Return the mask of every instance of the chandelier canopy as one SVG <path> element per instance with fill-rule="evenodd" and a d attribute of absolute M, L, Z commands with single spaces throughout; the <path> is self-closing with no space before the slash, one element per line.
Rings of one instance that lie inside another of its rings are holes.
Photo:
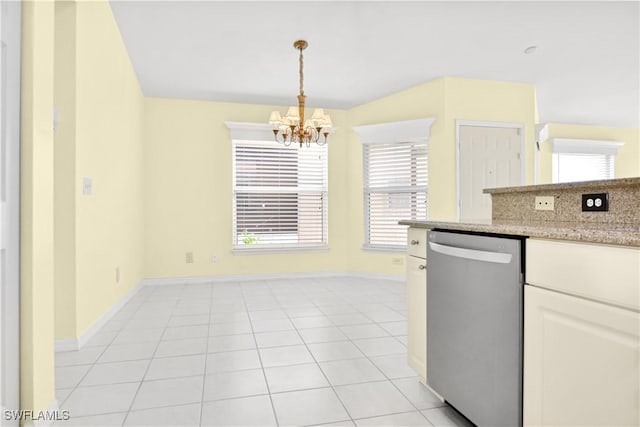
<path fill-rule="evenodd" d="M 306 98 L 303 87 L 303 51 L 308 45 L 307 41 L 303 40 L 298 40 L 294 42 L 294 47 L 299 50 L 299 66 L 300 92 L 298 96 L 298 107 L 291 106 L 283 117 L 277 110 L 272 112 L 269 119 L 269 123 L 274 126 L 273 131 L 275 140 L 287 146 L 297 143 L 301 147 L 304 145 L 309 146 L 313 143 L 320 145 L 326 144 L 330 129 L 332 125 L 331 119 L 329 115 L 325 115 L 323 109 L 319 108 L 315 109 L 310 119 L 305 120 L 305 104 Z"/>

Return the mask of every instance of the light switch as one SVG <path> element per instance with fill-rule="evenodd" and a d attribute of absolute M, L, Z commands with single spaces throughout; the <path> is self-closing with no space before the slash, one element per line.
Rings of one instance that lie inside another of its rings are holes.
<path fill-rule="evenodd" d="M 54 133 L 57 131 L 59 123 L 59 108 L 54 106 L 53 113 L 53 129 Z"/>
<path fill-rule="evenodd" d="M 86 195 L 91 195 L 92 193 L 92 179 L 88 177 L 84 177 L 83 180 L 83 194 Z"/>

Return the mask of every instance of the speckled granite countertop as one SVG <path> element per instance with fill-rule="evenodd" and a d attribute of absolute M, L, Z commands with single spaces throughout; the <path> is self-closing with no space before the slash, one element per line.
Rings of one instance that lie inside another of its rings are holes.
<path fill-rule="evenodd" d="M 640 185 L 640 177 L 632 177 L 628 178 L 610 179 L 605 180 L 585 181 L 565 183 L 547 184 L 519 186 L 495 188 L 485 188 L 482 193 L 493 194 L 515 193 L 538 192 L 548 190 L 558 191 L 575 190 L 579 190 L 585 192 L 589 190 L 605 190 L 610 188 L 627 187 L 631 187 Z"/>
<path fill-rule="evenodd" d="M 640 177 L 605 180 L 484 189 L 484 193 L 490 194 L 492 201 L 492 220 L 482 223 L 469 223 L 426 221 L 401 221 L 400 224 L 429 229 L 441 229 L 522 236 L 604 244 L 640 247 Z M 606 192 L 609 198 L 609 209 L 605 212 L 583 212 L 581 206 L 583 193 Z M 535 209 L 535 196 L 553 196 L 555 206 L 549 211 Z"/>
<path fill-rule="evenodd" d="M 400 224 L 418 228 L 435 229 L 447 229 L 451 230 L 513 235 L 531 237 L 606 244 L 630 246 L 640 246 L 640 226 L 633 224 L 606 224 L 590 223 L 535 221 L 525 223 L 519 221 L 496 220 L 492 223 L 469 223 L 426 221 L 400 221 Z"/>

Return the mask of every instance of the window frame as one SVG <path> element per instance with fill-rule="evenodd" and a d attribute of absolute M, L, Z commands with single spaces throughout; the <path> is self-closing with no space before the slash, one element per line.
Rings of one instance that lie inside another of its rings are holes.
<path fill-rule="evenodd" d="M 241 245 L 237 243 L 237 197 L 238 191 L 236 187 L 237 177 L 236 144 L 245 142 L 269 145 L 272 144 L 277 147 L 284 147 L 273 140 L 273 134 L 270 126 L 259 123 L 225 122 L 231 133 L 231 157 L 232 165 L 231 188 L 231 219 L 232 223 L 231 230 L 231 253 L 236 254 L 317 252 L 329 250 L 329 222 L 328 161 L 329 151 L 328 144 L 321 147 L 324 151 L 324 157 L 322 161 L 322 180 L 320 188 L 307 191 L 315 193 L 320 192 L 322 201 L 321 228 L 322 241 L 317 243 L 294 243 L 251 245 Z M 264 194 L 276 194 L 266 190 Z M 296 148 L 303 151 L 306 147 Z M 288 193 L 290 189 L 282 193 Z"/>
<path fill-rule="evenodd" d="M 385 194 L 390 198 L 396 194 L 408 194 L 410 198 L 415 200 L 417 206 L 418 193 L 424 192 L 425 196 L 425 204 L 428 204 L 428 185 L 389 186 L 385 187 L 375 187 L 367 186 L 367 176 L 370 171 L 367 156 L 370 152 L 372 144 L 365 144 L 363 147 L 363 200 L 365 233 L 364 238 L 363 249 L 371 251 L 392 252 L 402 252 L 407 250 L 406 239 L 403 245 L 389 245 L 377 243 L 371 243 L 371 219 L 370 198 L 371 194 Z M 412 146 L 422 145 L 427 152 L 427 163 L 428 161 L 428 144 L 425 142 L 396 142 L 380 145 L 394 146 L 405 145 Z M 410 157 L 410 162 L 409 169 L 417 169 L 417 156 L 413 155 L 413 148 Z M 411 218 L 401 218 L 397 220 L 427 220 L 426 205 L 424 218 L 419 218 L 412 213 Z M 428 165 L 426 168 L 427 181 L 428 179 Z"/>
<path fill-rule="evenodd" d="M 371 234 L 371 213 L 368 196 L 372 193 L 405 194 L 415 194 L 421 191 L 425 192 L 425 202 L 428 202 L 428 184 L 424 186 L 390 186 L 385 188 L 397 191 L 383 191 L 379 188 L 373 190 L 367 186 L 368 163 L 366 146 L 378 144 L 394 145 L 399 144 L 425 145 L 427 152 L 427 163 L 426 172 L 427 183 L 429 174 L 428 161 L 428 143 L 430 135 L 430 129 L 436 118 L 426 118 L 413 120 L 359 126 L 353 127 L 359 137 L 362 144 L 363 178 L 363 208 L 364 230 L 362 249 L 366 251 L 391 253 L 400 252 L 406 252 L 407 248 L 406 242 L 402 245 L 371 244 L 370 238 Z M 425 213 L 424 220 L 428 219 L 428 208 Z M 415 161 L 412 155 L 412 162 Z M 400 220 L 410 218 L 400 218 Z"/>

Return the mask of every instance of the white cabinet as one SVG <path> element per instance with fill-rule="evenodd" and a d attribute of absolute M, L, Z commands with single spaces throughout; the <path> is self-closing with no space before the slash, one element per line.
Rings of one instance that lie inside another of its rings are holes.
<path fill-rule="evenodd" d="M 528 239 L 526 245 L 526 282 L 530 284 L 635 310 L 640 312 L 640 247 L 619 246 L 538 239 Z"/>
<path fill-rule="evenodd" d="M 527 245 L 527 285 L 525 289 L 524 370 L 524 424 L 530 426 L 567 426 L 588 425 L 611 426 L 640 426 L 640 314 L 633 308 L 639 301 L 619 300 L 621 296 L 637 295 L 640 284 L 640 270 L 629 268 L 629 263 L 637 266 L 640 255 L 640 248 L 621 247 L 538 240 L 532 239 Z M 603 275 L 595 270 L 610 271 L 609 280 L 603 280 Z M 581 265 L 580 270 L 566 271 L 574 265 Z M 625 271 L 621 277 L 614 272 Z"/>
<path fill-rule="evenodd" d="M 427 248 L 427 229 L 409 228 L 408 233 L 408 239 L 407 243 L 408 249 L 408 255 L 420 258 L 426 258 Z"/>
<path fill-rule="evenodd" d="M 422 380 L 426 383 L 426 350 L 427 346 L 426 333 L 427 324 L 426 313 L 427 292 L 426 255 L 427 229 L 410 228 L 408 236 L 407 276 L 406 274 L 407 288 L 408 314 L 408 335 L 407 339 L 408 349 L 408 363 L 420 376 Z"/>

